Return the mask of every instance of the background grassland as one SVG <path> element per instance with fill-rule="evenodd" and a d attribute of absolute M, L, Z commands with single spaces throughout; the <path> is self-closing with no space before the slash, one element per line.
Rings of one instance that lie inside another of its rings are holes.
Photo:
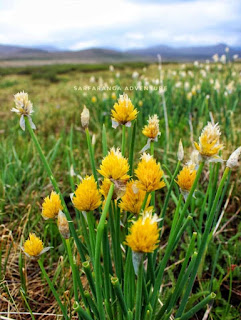
<path fill-rule="evenodd" d="M 37 127 L 36 133 L 73 215 L 69 198 L 71 191 L 71 184 L 80 182 L 77 175 L 83 176 L 90 173 L 90 165 L 84 133 L 80 123 L 80 115 L 84 104 L 89 108 L 91 116 L 90 125 L 91 133 L 95 135 L 95 155 L 98 166 L 102 158 L 101 137 L 102 124 L 106 124 L 109 147 L 121 145 L 121 132 L 111 128 L 110 111 L 116 99 L 111 93 L 118 95 L 123 91 L 106 91 L 105 98 L 100 90 L 75 90 L 74 87 L 82 88 L 86 85 L 97 87 L 101 82 L 110 86 L 119 85 L 123 88 L 147 81 L 154 87 L 159 76 L 157 65 L 149 65 L 141 63 L 115 65 L 115 71 L 110 73 L 108 65 L 53 65 L 44 67 L 0 68 L 0 102 L 1 106 L 0 139 L 0 226 L 1 239 L 0 254 L 1 258 L 0 273 L 0 310 L 15 312 L 56 312 L 56 307 L 52 296 L 41 279 L 39 270 L 33 262 L 23 261 L 19 264 L 19 244 L 33 230 L 42 237 L 45 242 L 50 242 L 55 248 L 48 256 L 47 269 L 59 291 L 67 300 L 74 296 L 68 277 L 70 270 L 67 262 L 63 255 L 63 248 L 55 225 L 50 222 L 44 222 L 41 216 L 41 200 L 50 193 L 52 187 L 41 165 L 40 160 L 27 132 L 21 131 L 17 116 L 9 111 L 13 106 L 13 94 L 23 90 L 28 92 L 34 107 L 33 120 Z M 184 69 L 178 64 L 163 65 L 165 93 L 169 123 L 170 134 L 167 142 L 161 96 L 157 90 L 149 91 L 134 90 L 127 92 L 139 112 L 137 126 L 135 161 L 139 160 L 139 151 L 147 142 L 141 131 L 149 115 L 157 113 L 160 119 L 161 136 L 156 147 L 156 157 L 163 166 L 167 182 L 176 162 L 176 155 L 179 139 L 183 141 L 185 152 L 185 163 L 189 158 L 192 147 L 192 134 L 196 142 L 201 130 L 210 118 L 210 111 L 215 121 L 220 123 L 224 145 L 223 155 L 225 159 L 241 144 L 241 105 L 240 101 L 241 91 L 240 75 L 241 65 L 237 63 L 224 65 L 221 70 L 212 64 L 210 70 L 204 78 L 199 71 L 203 68 L 186 65 Z M 210 281 L 217 296 L 210 314 L 213 319 L 238 319 L 241 309 L 241 245 L 240 241 L 241 233 L 240 204 L 241 182 L 239 169 L 232 176 L 226 195 L 220 205 L 225 205 L 225 213 L 219 229 L 219 234 L 210 244 L 205 261 L 202 275 L 196 283 L 189 304 L 202 298 L 202 291 L 210 287 Z M 190 240 L 190 235 L 187 231 L 175 253 L 172 257 L 164 278 L 165 286 L 169 288 L 175 283 L 175 277 Z M 200 207 L 208 184 L 208 169 L 203 174 L 194 202 Z M 169 228 L 172 222 L 173 203 L 170 203 L 169 212 L 166 220 L 161 245 L 164 250 Z M 197 87 L 190 100 L 186 98 L 193 86 Z M 20 316 L 14 315 L 12 319 L 30 319 L 30 315 Z M 221 88 L 215 91 L 213 81 L 218 80 Z M 164 189 L 157 201 L 161 209 Z M 234 82 L 233 89 L 228 93 L 227 84 Z M 139 73 L 138 79 L 132 79 L 133 70 Z M 71 177 L 70 172 L 73 167 L 77 176 Z M 189 82 L 189 89 L 185 89 L 185 82 Z M 43 315 L 35 319 L 49 319 Z M 95 81 L 90 83 L 91 76 L 95 76 Z M 202 319 L 203 312 L 198 315 L 198 319 Z M 186 76 L 180 76 L 182 71 L 186 72 Z M 91 101 L 94 95 L 97 102 Z M 116 72 L 120 73 L 120 77 L 116 77 Z"/>

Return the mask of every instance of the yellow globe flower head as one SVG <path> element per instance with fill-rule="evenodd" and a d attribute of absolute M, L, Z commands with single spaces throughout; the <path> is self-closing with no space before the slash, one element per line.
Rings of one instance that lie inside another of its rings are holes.
<path fill-rule="evenodd" d="M 161 180 L 163 176 L 163 172 L 160 167 L 159 163 L 157 164 L 155 159 L 149 154 L 143 153 L 143 154 L 136 170 L 135 169 L 135 174 L 138 179 L 136 183 L 137 188 L 138 188 L 146 192 L 151 192 L 162 188 L 166 185 L 165 184 L 163 180 Z"/>
<path fill-rule="evenodd" d="M 156 214 L 152 215 L 152 210 L 146 212 L 136 221 L 134 221 L 129 231 L 130 231 L 126 238 L 125 244 L 129 246 L 134 252 L 138 252 L 142 253 L 153 252 L 158 246 L 159 241 L 160 243 L 159 237 L 159 233 L 160 229 L 158 227 L 158 222 L 159 220 Z"/>
<path fill-rule="evenodd" d="M 133 121 L 137 116 L 138 111 L 135 109 L 131 101 L 128 97 L 128 95 L 124 93 L 122 96 L 121 94 L 118 100 L 118 103 L 115 103 L 112 110 L 111 109 L 112 121 L 112 126 L 113 128 L 117 128 L 121 124 L 126 126 L 129 127 L 131 126 L 131 121 Z"/>
<path fill-rule="evenodd" d="M 183 194 L 185 201 L 191 189 L 193 184 L 196 177 L 196 171 L 194 165 L 185 165 L 177 177 L 177 181 L 176 182 L 179 186 L 182 194 Z"/>
<path fill-rule="evenodd" d="M 218 152 L 223 148 L 223 144 L 219 144 L 219 139 L 221 135 L 220 129 L 218 123 L 214 125 L 210 122 L 207 124 L 202 131 L 201 135 L 199 138 L 199 144 L 195 143 L 194 141 L 195 147 L 199 153 L 201 160 L 205 160 L 209 162 L 222 162 L 222 159 L 218 156 Z"/>
<path fill-rule="evenodd" d="M 97 184 L 95 180 L 93 175 L 89 176 L 86 176 L 83 180 L 78 186 L 74 193 L 74 195 L 72 199 L 72 201 L 75 207 L 76 208 L 81 211 L 92 211 L 99 207 L 101 204 L 101 195 L 97 187 Z"/>
<path fill-rule="evenodd" d="M 159 126 L 159 120 L 157 115 L 156 114 L 152 116 L 149 116 L 148 125 L 145 125 L 142 131 L 142 132 L 148 139 L 147 144 L 143 147 L 144 148 L 140 151 L 143 152 L 150 148 L 150 142 L 153 141 L 158 141 L 158 136 L 160 135 Z"/>
<path fill-rule="evenodd" d="M 20 114 L 20 128 L 21 126 L 22 130 L 25 130 L 25 117 L 28 117 L 29 122 L 31 127 L 34 129 L 36 129 L 36 127 L 32 121 L 31 115 L 34 111 L 33 112 L 33 107 L 31 102 L 28 98 L 28 93 L 26 93 L 23 91 L 14 95 L 14 98 L 15 108 L 12 108 L 11 111 L 17 113 L 19 116 Z"/>
<path fill-rule="evenodd" d="M 112 197 L 113 200 L 117 200 L 123 196 L 125 194 L 126 190 L 126 181 L 118 180 L 111 180 L 105 177 L 100 188 L 100 192 L 104 197 L 106 199 L 108 195 L 109 190 L 112 183 L 113 181 L 114 185 L 114 191 Z"/>
<path fill-rule="evenodd" d="M 119 148 L 116 149 L 112 147 L 108 154 L 102 161 L 100 168 L 98 171 L 102 176 L 109 179 L 113 182 L 114 180 L 117 181 L 122 180 L 120 181 L 126 182 L 128 181 L 130 177 L 128 174 L 129 169 L 129 165 L 127 159 L 123 157 L 121 153 Z"/>
<path fill-rule="evenodd" d="M 95 96 L 92 96 L 91 101 L 92 103 L 96 103 L 97 99 Z"/>
<path fill-rule="evenodd" d="M 53 219 L 57 217 L 60 210 L 63 210 L 63 205 L 62 207 L 61 201 L 59 196 L 56 192 L 52 191 L 50 196 L 47 196 L 44 200 L 42 207 L 42 215 L 45 220 L 49 219 Z"/>
<path fill-rule="evenodd" d="M 122 201 L 120 202 L 119 207 L 123 210 L 130 212 L 134 214 L 139 214 L 146 194 L 146 192 L 135 187 L 136 182 L 132 180 L 127 183 L 126 187 L 126 191 L 125 195 L 121 198 Z M 147 200 L 147 201 L 145 209 L 146 208 L 148 207 L 151 199 L 151 195 L 150 194 Z"/>
<path fill-rule="evenodd" d="M 43 253 L 47 252 L 51 247 L 43 247 L 43 243 L 40 238 L 38 238 L 35 234 L 31 233 L 29 235 L 29 239 L 26 240 L 22 248 L 21 248 L 25 254 L 25 255 L 29 257 L 36 258 L 40 257 Z"/>
<path fill-rule="evenodd" d="M 147 137 L 154 140 L 155 139 L 157 138 L 160 133 L 159 130 L 159 120 L 157 115 L 156 114 L 152 116 L 149 116 L 148 125 L 145 125 L 142 131 L 143 134 Z"/>

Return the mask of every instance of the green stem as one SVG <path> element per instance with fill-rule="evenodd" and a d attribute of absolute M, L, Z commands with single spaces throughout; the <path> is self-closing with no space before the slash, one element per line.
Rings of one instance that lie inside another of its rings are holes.
<path fill-rule="evenodd" d="M 154 208 L 155 206 L 155 191 L 151 192 L 151 204 Z M 153 157 L 154 157 L 154 142 L 155 141 L 151 140 L 150 145 L 150 152 Z"/>
<path fill-rule="evenodd" d="M 98 184 L 98 180 L 97 173 L 96 169 L 94 156 L 93 149 L 90 137 L 90 134 L 88 128 L 85 129 L 87 142 L 88 148 L 90 159 L 92 171 L 96 182 L 97 182 L 98 187 L 99 186 Z"/>
<path fill-rule="evenodd" d="M 102 212 L 98 227 L 97 228 L 96 248 L 95 255 L 95 262 L 94 266 L 96 281 L 96 285 L 97 303 L 98 309 L 100 316 L 100 320 L 105 320 L 105 314 L 103 304 L 101 282 L 102 284 L 101 277 L 101 265 L 100 261 L 101 251 L 101 245 L 103 236 L 104 228 L 106 217 L 112 197 L 114 189 L 114 184 L 111 184 L 108 194 L 103 212 Z"/>
<path fill-rule="evenodd" d="M 107 144 L 106 129 L 105 124 L 103 124 L 102 131 L 102 150 L 103 156 L 104 158 L 107 154 Z"/>
<path fill-rule="evenodd" d="M 135 320 L 140 320 L 141 318 L 142 300 L 142 288 L 143 278 L 142 280 L 143 274 L 143 262 L 141 261 L 139 266 L 138 273 L 137 281 L 136 296 L 136 301 L 135 316 Z"/>
<path fill-rule="evenodd" d="M 123 158 L 125 155 L 125 151 L 126 137 L 126 126 L 124 125 L 122 125 L 122 144 L 121 151 Z"/>
<path fill-rule="evenodd" d="M 172 189 L 175 179 L 180 167 L 181 163 L 179 160 L 178 162 L 173 175 L 170 183 L 167 195 L 166 195 L 163 207 L 161 214 L 161 216 L 159 217 L 163 218 L 163 219 L 160 223 L 160 227 L 164 226 L 163 225 L 164 219 L 169 201 L 171 194 Z"/>
<path fill-rule="evenodd" d="M 46 272 L 42 262 L 40 258 L 38 261 L 38 263 L 42 272 L 55 298 L 63 314 L 64 318 L 68 320 L 69 318 L 67 314 L 66 308 L 64 307 L 59 298 L 59 296 L 53 285 Z"/>
<path fill-rule="evenodd" d="M 82 245 L 75 230 L 74 225 L 67 207 L 63 197 L 61 193 L 57 183 L 54 177 L 51 169 L 46 158 L 43 153 L 42 149 L 34 132 L 29 123 L 29 121 L 27 117 L 26 119 L 26 126 L 28 129 L 31 137 L 33 141 L 38 152 L 42 162 L 47 172 L 53 186 L 55 190 L 59 195 L 61 200 L 61 202 L 64 208 L 64 212 L 66 216 L 69 223 L 69 226 L 71 234 L 74 238 L 76 244 L 82 261 L 86 260 L 85 259 L 84 253 L 82 247 Z"/>
<path fill-rule="evenodd" d="M 128 313 L 126 304 L 124 298 L 122 290 L 120 286 L 120 285 L 119 281 L 117 277 L 111 277 L 111 282 L 113 286 L 117 297 L 122 311 L 125 317 L 127 317 L 127 313 Z"/>
<path fill-rule="evenodd" d="M 176 319 L 183 320 L 187 320 L 189 319 L 196 313 L 200 310 L 212 300 L 216 297 L 216 294 L 214 293 L 212 293 L 208 295 L 208 296 L 195 306 L 182 316 L 182 317 Z"/>
<path fill-rule="evenodd" d="M 149 194 L 149 192 L 146 192 L 145 196 L 141 209 L 141 211 L 145 209 L 147 201 Z"/>
<path fill-rule="evenodd" d="M 91 316 L 77 303 L 75 303 L 74 306 L 74 310 L 79 313 L 80 313 L 82 318 L 85 320 L 93 320 Z"/>
<path fill-rule="evenodd" d="M 94 257 L 95 253 L 95 246 L 96 238 L 95 240 L 96 234 L 95 236 L 94 221 L 93 212 L 91 211 L 86 213 L 87 219 L 89 230 L 89 235 L 91 250 L 91 256 Z"/>
<path fill-rule="evenodd" d="M 133 124 L 132 135 L 131 139 L 131 143 L 129 155 L 129 168 L 130 166 L 129 172 L 130 176 L 133 176 L 133 170 L 134 154 L 135 142 L 136 132 L 136 128 L 137 124 L 136 119 Z"/>

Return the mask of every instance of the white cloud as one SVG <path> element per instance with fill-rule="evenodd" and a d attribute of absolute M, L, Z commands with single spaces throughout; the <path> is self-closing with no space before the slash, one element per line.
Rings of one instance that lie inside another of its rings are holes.
<path fill-rule="evenodd" d="M 44 0 L 40 1 L 24 0 L 13 0 L 0 5 L 0 43 L 8 43 L 22 45 L 28 45 L 49 44 L 61 47 L 67 47 L 73 50 L 96 46 L 120 47 L 121 48 L 140 47 L 162 43 L 171 44 L 192 44 L 226 42 L 230 44 L 238 44 L 241 39 L 237 32 L 231 30 L 234 26 L 238 27 L 241 12 L 239 0 L 206 0 L 157 2 L 122 0 L 114 2 L 110 0 L 90 0 L 86 1 L 74 0 Z"/>

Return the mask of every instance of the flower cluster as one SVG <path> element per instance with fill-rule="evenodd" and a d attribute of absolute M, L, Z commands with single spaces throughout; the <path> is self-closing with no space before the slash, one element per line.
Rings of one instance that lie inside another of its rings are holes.
<path fill-rule="evenodd" d="M 137 116 L 138 111 L 135 109 L 130 99 L 129 99 L 127 94 L 123 94 L 122 96 L 121 94 L 118 100 L 118 103 L 115 103 L 112 110 L 111 109 L 112 121 L 112 125 L 114 129 L 120 125 L 131 126 L 131 121 L 135 120 Z"/>

